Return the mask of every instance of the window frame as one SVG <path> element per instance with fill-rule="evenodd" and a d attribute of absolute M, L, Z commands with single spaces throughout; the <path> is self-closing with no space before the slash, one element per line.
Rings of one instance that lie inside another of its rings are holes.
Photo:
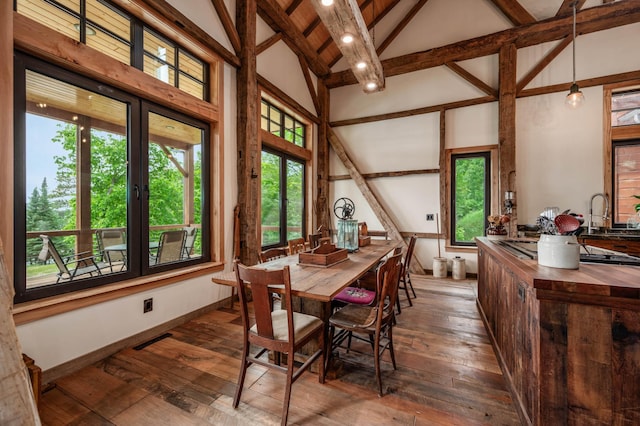
<path fill-rule="evenodd" d="M 485 196 L 485 209 L 489 209 L 487 214 L 494 214 L 491 212 L 501 212 L 500 201 L 498 195 L 498 145 L 486 145 L 484 146 L 475 146 L 462 148 L 446 149 L 445 152 L 446 163 L 444 176 L 445 182 L 444 186 L 445 190 L 442 211 L 445 212 L 444 217 L 443 232 L 446 232 L 446 246 L 452 248 L 463 250 L 467 249 L 472 250 L 476 250 L 477 246 L 476 242 L 458 242 L 455 238 L 455 226 L 456 222 L 454 219 L 455 210 L 454 199 L 455 189 L 454 184 L 455 178 L 453 174 L 455 170 L 453 166 L 453 159 L 461 157 L 469 157 L 478 156 L 482 154 L 487 156 L 489 163 L 489 168 L 488 172 L 485 176 L 485 190 L 488 195 L 488 200 Z M 484 222 L 484 231 L 482 236 L 486 236 L 486 229 L 489 225 L 485 215 Z"/>
<path fill-rule="evenodd" d="M 603 140 L 604 162 L 603 166 L 604 170 L 604 186 L 605 192 L 610 196 L 610 213 L 609 226 L 612 228 L 626 228 L 626 223 L 614 222 L 613 218 L 617 217 L 616 183 L 615 178 L 614 149 L 618 146 L 633 144 L 636 139 L 640 145 L 640 124 L 636 125 L 612 126 L 612 103 L 614 94 L 640 91 L 640 80 L 634 80 L 620 83 L 605 85 L 603 89 Z"/>
<path fill-rule="evenodd" d="M 14 154 L 15 178 L 13 182 L 14 192 L 14 272 L 15 304 L 74 292 L 143 277 L 209 262 L 211 258 L 211 245 L 209 240 L 211 225 L 210 202 L 218 197 L 211 193 L 211 164 L 210 155 L 212 150 L 209 124 L 148 101 L 143 98 L 92 79 L 23 53 L 16 50 L 14 64 Z M 128 104 L 127 134 L 129 158 L 127 167 L 128 185 L 127 227 L 128 253 L 137 254 L 129 257 L 128 268 L 123 272 L 41 286 L 28 289 L 26 275 L 26 180 L 27 176 L 26 153 L 26 118 L 28 110 L 26 100 L 26 70 L 32 71 Z M 202 256 L 164 265 L 150 266 L 142 260 L 143 253 L 148 253 L 148 216 L 143 215 L 148 205 L 141 199 L 138 204 L 132 199 L 133 187 L 145 185 L 134 177 L 139 176 L 143 178 L 147 173 L 140 173 L 146 166 L 145 154 L 148 141 L 146 122 L 141 115 L 149 111 L 205 128 L 202 138 L 202 187 L 201 226 Z M 132 144 L 138 145 L 132 150 Z"/>

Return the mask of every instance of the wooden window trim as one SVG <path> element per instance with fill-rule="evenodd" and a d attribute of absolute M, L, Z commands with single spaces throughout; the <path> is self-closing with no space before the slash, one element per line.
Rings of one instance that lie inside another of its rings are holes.
<path fill-rule="evenodd" d="M 475 146 L 459 148 L 451 148 L 445 150 L 445 190 L 444 199 L 446 210 L 440 209 L 446 212 L 447 216 L 443 223 L 447 229 L 441 229 L 441 233 L 445 232 L 446 237 L 445 242 L 445 249 L 450 249 L 458 251 L 465 251 L 463 250 L 475 251 L 478 249 L 472 246 L 462 246 L 452 244 L 452 237 L 448 229 L 453 220 L 451 216 L 453 213 L 449 207 L 451 204 L 451 195 L 452 185 L 451 178 L 452 166 L 451 159 L 454 154 L 460 154 L 484 152 L 490 152 L 491 168 L 490 172 L 491 192 L 491 212 L 501 212 L 499 193 L 498 192 L 499 184 L 498 145 L 485 145 L 481 146 Z"/>

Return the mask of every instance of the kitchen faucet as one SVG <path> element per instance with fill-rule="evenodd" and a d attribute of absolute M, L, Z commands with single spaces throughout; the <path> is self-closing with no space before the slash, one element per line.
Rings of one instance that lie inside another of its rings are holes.
<path fill-rule="evenodd" d="M 609 201 L 607 197 L 604 193 L 596 193 L 591 197 L 590 202 L 589 216 L 588 227 L 588 234 L 592 234 L 592 231 L 598 228 L 593 226 L 593 202 L 596 197 L 600 196 L 603 198 L 605 206 L 603 214 L 601 215 L 602 221 L 603 226 L 608 218 L 609 206 Z"/>

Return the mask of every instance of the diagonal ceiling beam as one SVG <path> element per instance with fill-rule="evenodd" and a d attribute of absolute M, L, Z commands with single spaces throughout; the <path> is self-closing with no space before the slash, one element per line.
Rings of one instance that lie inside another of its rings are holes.
<path fill-rule="evenodd" d="M 569 35 L 564 39 L 532 68 L 517 84 L 516 89 L 516 93 L 519 94 L 527 85 L 531 81 L 554 59 L 571 43 L 573 39 L 573 35 Z"/>
<path fill-rule="evenodd" d="M 343 163 L 352 179 L 354 181 L 378 219 L 392 240 L 402 241 L 406 251 L 407 245 L 393 220 L 385 210 L 349 156 L 346 152 L 341 141 L 332 129 L 328 129 L 327 135 L 331 146 L 336 154 Z M 425 272 L 416 257 L 411 264 L 411 272 L 423 274 Z"/>
<path fill-rule="evenodd" d="M 492 3 L 508 18 L 514 25 L 519 26 L 531 24 L 536 22 L 536 19 L 516 0 L 491 0 Z"/>
<path fill-rule="evenodd" d="M 382 61 L 385 74 L 388 77 L 444 65 L 448 62 L 461 61 L 496 54 L 504 44 L 514 42 L 517 48 L 521 48 L 561 39 L 571 34 L 572 30 L 572 16 L 550 18 L 521 28 L 514 28 L 441 47 L 388 59 Z M 614 2 L 591 8 L 578 12 L 577 17 L 578 33 L 585 34 L 595 32 L 630 24 L 640 22 L 640 0 L 628 0 Z M 350 70 L 334 73 L 326 79 L 327 88 L 333 88 L 358 83 Z"/>
<path fill-rule="evenodd" d="M 223 0 L 211 0 L 211 1 L 219 17 L 225 31 L 232 45 L 236 54 L 236 55 L 240 53 L 241 47 L 240 39 L 234 23 L 229 13 Z"/>
<path fill-rule="evenodd" d="M 391 32 L 383 42 L 378 46 L 377 51 L 378 55 L 382 54 L 382 53 L 393 41 L 409 23 L 426 3 L 429 0 L 419 0 L 412 8 L 402 19 L 398 24 Z"/>
<path fill-rule="evenodd" d="M 573 4 L 575 1 L 577 10 L 581 10 L 586 0 L 563 0 L 563 2 L 559 8 L 555 16 L 558 17 L 566 16 L 572 14 L 573 8 Z M 602 2 L 605 3 L 607 2 Z"/>
<path fill-rule="evenodd" d="M 450 69 L 467 81 L 488 95 L 493 96 L 497 99 L 498 95 L 498 91 L 487 84 L 469 72 L 459 65 L 453 62 L 449 62 L 444 64 Z"/>
<path fill-rule="evenodd" d="M 260 0 L 258 3 L 258 12 L 261 18 L 276 32 L 280 31 L 293 42 L 292 43 L 296 48 L 298 53 L 303 55 L 307 61 L 311 70 L 319 77 L 324 77 L 330 73 L 329 67 L 324 63 L 305 37 L 296 27 L 290 18 L 275 0 Z"/>

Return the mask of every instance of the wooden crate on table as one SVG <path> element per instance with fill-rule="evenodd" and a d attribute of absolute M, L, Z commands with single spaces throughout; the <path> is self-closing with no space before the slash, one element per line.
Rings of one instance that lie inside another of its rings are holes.
<path fill-rule="evenodd" d="M 328 267 L 348 259 L 348 253 L 347 249 L 339 249 L 333 244 L 324 244 L 313 250 L 299 253 L 299 263 L 305 265 Z"/>

